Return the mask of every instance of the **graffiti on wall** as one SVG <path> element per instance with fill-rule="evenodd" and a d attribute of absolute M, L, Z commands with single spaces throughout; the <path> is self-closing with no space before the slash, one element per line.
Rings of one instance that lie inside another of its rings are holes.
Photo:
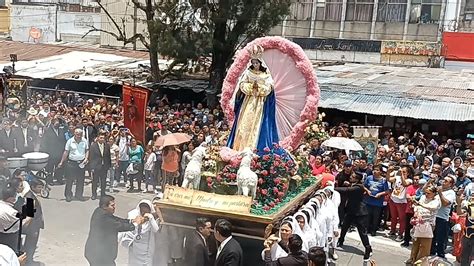
<path fill-rule="evenodd" d="M 304 49 L 321 50 L 332 50 L 343 51 L 366 52 L 380 52 L 381 46 L 381 41 L 359 40 L 333 39 L 311 38 L 293 38 L 293 42 L 297 43 L 299 45 Z"/>
<path fill-rule="evenodd" d="M 436 55 L 440 55 L 441 44 L 434 42 L 412 41 L 382 41 L 381 54 L 393 54 L 414 55 L 431 56 Z"/>
<path fill-rule="evenodd" d="M 85 28 L 89 28 L 92 26 L 94 26 L 94 18 L 91 16 L 76 15 L 74 21 L 74 26 L 77 27 Z"/>

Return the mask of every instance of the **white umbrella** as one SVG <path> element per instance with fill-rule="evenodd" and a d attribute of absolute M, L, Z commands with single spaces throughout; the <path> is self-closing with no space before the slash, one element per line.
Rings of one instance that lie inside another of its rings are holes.
<path fill-rule="evenodd" d="M 356 140 L 348 138 L 340 137 L 332 137 L 322 143 L 322 146 L 334 148 L 347 151 L 357 151 L 364 150 L 363 148 Z"/>

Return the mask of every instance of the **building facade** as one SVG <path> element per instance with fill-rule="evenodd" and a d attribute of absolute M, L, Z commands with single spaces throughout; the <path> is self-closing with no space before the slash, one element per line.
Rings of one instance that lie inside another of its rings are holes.
<path fill-rule="evenodd" d="M 92 32 L 83 38 L 83 37 L 92 27 L 101 28 L 100 8 L 98 8 L 96 3 L 88 0 L 14 0 L 9 9 L 10 15 L 10 30 L 9 34 L 12 40 L 16 41 L 40 43 L 49 43 L 58 41 L 73 42 L 85 42 L 97 45 L 100 41 L 100 32 Z"/>

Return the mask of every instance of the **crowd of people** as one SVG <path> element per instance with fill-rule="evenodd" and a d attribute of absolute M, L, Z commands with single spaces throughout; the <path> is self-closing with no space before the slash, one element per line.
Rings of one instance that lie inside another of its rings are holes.
<path fill-rule="evenodd" d="M 103 97 L 85 99 L 74 93 L 33 93 L 29 98 L 28 109 L 24 116 L 12 112 L 3 121 L 0 131 L 0 152 L 5 157 L 17 157 L 26 152 L 41 151 L 50 154 L 46 171 L 51 174 L 47 182 L 65 186 L 64 196 L 67 202 L 74 200 L 84 201 L 85 176 L 92 180 L 91 200 L 100 199 L 99 207 L 94 213 L 91 223 L 91 234 L 86 245 L 86 256 L 92 265 L 112 265 L 116 255 L 116 244 L 99 253 L 93 238 L 98 236 L 105 223 L 112 223 L 116 226 L 107 228 L 109 241 L 129 247 L 142 246 L 148 250 L 159 250 L 156 245 L 167 251 L 143 255 L 139 249 L 130 248 L 130 264 L 157 265 L 150 262 L 159 260 L 167 263 L 176 260 L 192 258 L 194 265 L 212 265 L 222 251 L 207 249 L 213 241 L 207 241 L 211 226 L 210 221 L 204 218 L 197 220 L 195 233 L 185 238 L 192 243 L 175 248 L 165 247 L 157 240 L 164 238 L 184 239 L 184 234 L 159 223 L 163 220 L 154 201 L 141 201 L 126 219 L 114 218 L 115 202 L 109 193 L 119 186 L 127 187 L 130 193 L 152 192 L 158 194 L 168 184 L 182 184 L 182 175 L 194 148 L 204 143 L 211 145 L 226 145 L 229 126 L 220 107 L 209 109 L 199 102 L 195 105 L 171 102 L 164 96 L 151 102 L 146 111 L 146 132 L 144 142 L 139 142 L 123 124 L 123 114 L 120 102 L 114 103 Z M 269 265 L 323 265 L 329 261 L 337 261 L 336 246 L 343 247 L 346 233 L 356 226 L 365 250 L 364 259 L 369 261 L 372 251 L 369 238 L 388 230 L 386 236 L 406 247 L 411 246 L 411 256 L 406 261 L 409 265 L 432 254 L 444 259 L 449 237 L 453 239 L 453 253 L 462 265 L 473 258 L 473 211 L 474 139 L 453 140 L 443 136 L 429 138 L 420 133 L 395 136 L 388 130 L 381 135 L 374 162 L 363 156 L 348 155 L 341 151 L 325 150 L 317 138 L 302 144 L 299 150 L 306 151 L 313 175 L 322 177 L 322 189 L 295 215 L 284 220 L 276 233 L 265 240 L 262 259 Z M 20 198 L 35 197 L 42 181 L 25 182 L 25 172 L 19 171 L 11 176 L 4 166 L 4 157 L 0 162 L 0 174 L 7 177 L 2 184 L 2 200 L 0 204 L 0 214 L 8 214 L 9 219 L 0 219 L 2 226 L 7 228 L 22 204 Z M 232 251 L 232 258 L 242 256 L 237 241 L 230 241 L 231 227 L 228 221 L 220 220 L 214 224 L 215 239 Z M 183 132 L 192 136 L 192 141 L 185 145 L 161 147 L 153 145 L 157 138 L 175 132 Z M 39 231 L 44 225 L 42 218 L 31 230 L 29 247 L 25 244 L 26 255 L 34 254 Z M 332 136 L 351 137 L 348 125 L 342 124 L 325 130 Z M 15 242 L 11 239 L 5 243 L 14 248 Z M 100 254 L 111 254 L 102 262 Z M 241 265 L 241 259 L 237 261 L 228 265 Z M 32 222 L 25 219 L 25 229 Z M 14 226 L 10 232 L 14 233 L 19 229 Z M 191 245 L 201 247 L 189 250 Z"/>

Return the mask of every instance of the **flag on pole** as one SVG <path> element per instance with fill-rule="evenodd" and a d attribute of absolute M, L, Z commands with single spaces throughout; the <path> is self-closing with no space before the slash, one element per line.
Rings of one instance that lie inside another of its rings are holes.
<path fill-rule="evenodd" d="M 145 121 L 147 102 L 148 104 L 149 91 L 146 89 L 140 87 L 134 86 L 128 84 L 124 84 L 122 88 L 123 105 L 124 115 L 124 126 L 129 129 L 133 136 L 144 145 L 146 145 L 145 140 Z"/>

